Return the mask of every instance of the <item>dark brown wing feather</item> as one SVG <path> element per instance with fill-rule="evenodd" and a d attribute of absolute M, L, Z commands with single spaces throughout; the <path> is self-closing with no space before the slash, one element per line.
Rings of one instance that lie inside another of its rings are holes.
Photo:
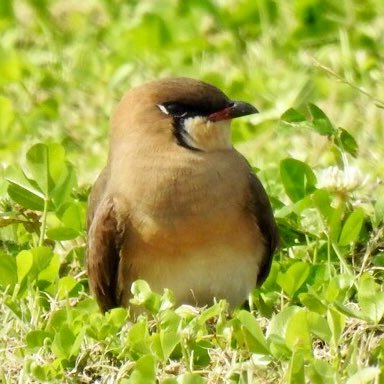
<path fill-rule="evenodd" d="M 88 200 L 87 217 L 87 230 L 89 231 L 94 216 L 98 206 L 102 199 L 105 193 L 109 177 L 109 170 L 106 166 L 99 175 L 97 179 L 92 187 Z"/>
<path fill-rule="evenodd" d="M 115 214 L 113 200 L 105 195 L 106 171 L 103 171 L 96 183 L 92 191 L 89 199 L 88 220 L 87 266 L 90 286 L 102 311 L 104 312 L 119 305 L 116 288 L 118 272 L 120 241 L 121 237 L 119 232 Z"/>
<path fill-rule="evenodd" d="M 251 198 L 249 208 L 257 223 L 266 243 L 266 249 L 265 254 L 262 260 L 257 278 L 257 285 L 260 286 L 265 280 L 269 273 L 272 261 L 274 251 L 275 251 L 278 245 L 279 241 L 278 229 L 274 217 L 270 202 L 265 190 L 261 183 L 255 175 L 251 173 L 250 176 L 250 182 Z"/>

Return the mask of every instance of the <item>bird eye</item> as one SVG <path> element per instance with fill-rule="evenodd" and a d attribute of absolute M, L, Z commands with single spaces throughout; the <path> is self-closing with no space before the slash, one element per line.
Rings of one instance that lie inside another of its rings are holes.
<path fill-rule="evenodd" d="M 186 116 L 188 112 L 188 108 L 185 106 L 181 104 L 177 103 L 166 103 L 162 104 L 157 105 L 161 111 L 166 114 L 169 114 L 175 117 L 182 117 Z"/>

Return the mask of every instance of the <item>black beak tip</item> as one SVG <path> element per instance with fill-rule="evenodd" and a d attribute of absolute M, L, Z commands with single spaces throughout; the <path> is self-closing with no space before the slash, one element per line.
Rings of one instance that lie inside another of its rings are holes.
<path fill-rule="evenodd" d="M 249 115 L 254 114 L 259 112 L 254 106 L 246 102 L 240 101 L 234 101 L 232 102 L 231 111 L 231 117 L 234 118 Z"/>

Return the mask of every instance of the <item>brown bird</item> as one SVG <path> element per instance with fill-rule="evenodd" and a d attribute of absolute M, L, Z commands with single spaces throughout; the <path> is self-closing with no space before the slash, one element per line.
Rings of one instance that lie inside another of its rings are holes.
<path fill-rule="evenodd" d="M 109 155 L 107 164 L 95 183 L 89 199 L 87 260 L 90 286 L 103 312 L 117 306 L 129 306 L 131 284 L 138 279 L 145 279 L 153 290 L 160 292 L 165 288 L 173 290 L 177 302 L 201 305 L 212 304 L 214 298 L 226 298 L 232 307 L 245 303 L 251 289 L 263 282 L 269 272 L 272 256 L 278 241 L 277 229 L 268 197 L 262 185 L 243 156 L 232 147 L 231 140 L 230 121 L 234 118 L 256 113 L 256 108 L 246 102 L 232 101 L 216 87 L 203 82 L 187 78 L 170 78 L 149 83 L 133 89 L 124 96 L 112 117 Z"/>

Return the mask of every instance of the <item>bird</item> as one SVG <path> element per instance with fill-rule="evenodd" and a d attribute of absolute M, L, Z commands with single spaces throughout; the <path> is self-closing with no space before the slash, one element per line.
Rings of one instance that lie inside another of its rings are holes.
<path fill-rule="evenodd" d="M 217 87 L 202 81 L 185 77 L 161 78 L 133 88 L 124 95 L 111 116 L 108 159 L 91 190 L 88 201 L 86 262 L 90 288 L 102 312 L 118 307 L 130 307 L 131 285 L 138 279 L 145 280 L 157 293 L 167 288 L 173 291 L 176 303 L 200 306 L 211 305 L 215 300 L 226 299 L 232 309 L 246 303 L 251 291 L 265 280 L 269 273 L 273 256 L 279 241 L 278 229 L 267 193 L 244 156 L 234 149 L 231 139 L 231 120 L 259 112 L 251 103 L 232 100 Z"/>

